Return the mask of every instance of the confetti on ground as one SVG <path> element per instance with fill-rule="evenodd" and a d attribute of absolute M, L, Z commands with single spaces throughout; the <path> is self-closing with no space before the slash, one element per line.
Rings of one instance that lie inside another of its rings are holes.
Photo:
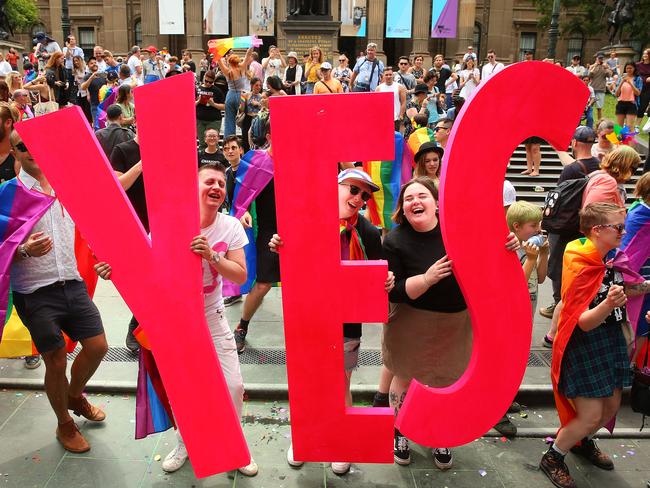
<path fill-rule="evenodd" d="M 480 472 L 478 473 L 482 476 L 480 477 L 485 477 L 487 474 L 488 473 L 484 470 L 482 469 L 478 471 Z"/>
<path fill-rule="evenodd" d="M 554 440 L 551 436 L 545 438 L 545 442 L 548 444 L 550 444 L 554 442 Z"/>
<path fill-rule="evenodd" d="M 501 452 L 495 457 L 500 458 L 505 454 L 505 452 Z"/>
<path fill-rule="evenodd" d="M 525 419 L 528 418 L 528 414 L 522 411 L 522 413 L 521 411 L 519 415 L 521 416 L 520 417 Z"/>
<path fill-rule="evenodd" d="M 505 443 L 509 440 L 504 436 L 500 438 L 500 441 L 503 443 Z"/>
<path fill-rule="evenodd" d="M 22 397 L 23 395 L 23 393 L 16 393 L 15 395 L 18 397 Z"/>
<path fill-rule="evenodd" d="M 158 462 L 159 460 L 160 462 L 161 457 L 160 453 L 159 455 L 158 453 L 156 456 L 155 454 L 154 461 Z"/>
<path fill-rule="evenodd" d="M 635 455 L 635 451 L 631 450 L 626 451 L 630 456 L 634 456 Z"/>

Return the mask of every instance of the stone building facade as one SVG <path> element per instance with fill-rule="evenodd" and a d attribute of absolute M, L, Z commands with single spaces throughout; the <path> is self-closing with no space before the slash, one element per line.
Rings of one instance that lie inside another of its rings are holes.
<path fill-rule="evenodd" d="M 495 49 L 499 60 L 507 63 L 520 60 L 524 50 L 534 50 L 536 59 L 545 58 L 548 45 L 548 33 L 538 26 L 538 14 L 531 0 L 459 0 L 458 33 L 456 39 L 430 39 L 432 0 L 413 0 L 412 39 L 384 39 L 386 0 L 367 0 L 367 37 L 339 37 L 337 25 L 340 20 L 341 0 L 330 0 L 331 20 L 324 32 L 326 43 L 331 46 L 331 55 L 344 51 L 351 59 L 370 42 L 378 43 L 380 56 L 392 63 L 402 54 L 422 54 L 426 56 L 425 65 L 431 64 L 431 55 L 441 51 L 450 60 L 464 53 L 468 45 L 473 45 L 483 60 L 488 49 Z M 125 54 L 132 44 L 165 46 L 175 53 L 186 47 L 197 52 L 205 50 L 209 37 L 202 33 L 202 0 L 185 0 L 185 35 L 158 35 L 158 0 L 67 0 L 71 29 L 81 47 L 90 52 L 93 45 L 98 44 L 118 54 Z M 582 54 L 584 61 L 592 61 L 594 53 L 607 44 L 604 29 L 602 35 L 588 38 L 579 32 L 562 33 L 557 46 L 557 58 L 565 62 L 574 54 Z M 64 40 L 61 18 L 65 0 L 37 0 L 42 24 L 34 27 L 33 32 L 43 29 L 59 41 Z M 275 0 L 275 37 L 264 37 L 264 48 L 274 43 L 284 50 L 290 47 L 296 32 L 296 24 L 287 23 L 287 0 Z M 249 35 L 249 0 L 230 0 L 230 36 Z M 31 44 L 30 35 L 17 36 L 27 49 Z M 319 28 L 305 24 L 306 31 L 314 33 Z M 571 13 L 562 12 L 561 21 Z"/>

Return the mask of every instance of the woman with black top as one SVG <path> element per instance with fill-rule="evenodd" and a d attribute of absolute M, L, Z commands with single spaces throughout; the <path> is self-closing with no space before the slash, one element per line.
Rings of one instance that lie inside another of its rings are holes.
<path fill-rule="evenodd" d="M 297 53 L 291 51 L 287 56 L 288 65 L 285 69 L 284 76 L 284 91 L 289 95 L 301 95 L 301 90 L 300 84 L 302 77 L 303 71 L 301 66 L 298 63 Z"/>
<path fill-rule="evenodd" d="M 472 346 L 472 327 L 464 298 L 452 271 L 452 262 L 447 257 L 436 212 L 438 192 L 433 181 L 427 177 L 418 177 L 402 186 L 393 220 L 398 226 L 392 229 L 382 243 L 390 271 L 394 272 L 395 286 L 389 294 L 390 306 L 389 319 L 383 330 L 382 353 L 384 364 L 394 375 L 390 388 L 390 404 L 399 412 L 412 379 L 432 387 L 445 387 L 454 383 L 464 372 L 471 356 Z M 401 465 L 407 465 L 411 462 L 408 440 L 395 429 L 394 460 Z M 433 453 L 435 465 L 442 470 L 452 467 L 452 455 L 448 448 L 434 448 Z M 505 246 L 512 251 L 517 247 L 516 237 L 510 233 Z"/>
<path fill-rule="evenodd" d="M 250 150 L 250 146 L 248 134 L 253 120 L 258 114 L 262 106 L 261 103 L 262 80 L 254 76 L 250 81 L 251 91 L 244 96 L 245 111 L 245 115 L 241 125 L 242 135 L 242 146 L 244 154 Z"/>
<path fill-rule="evenodd" d="M 52 92 L 56 101 L 59 105 L 59 108 L 66 106 L 68 102 L 67 77 L 64 67 L 64 56 L 62 52 L 55 52 L 49 59 L 46 68 L 46 81 Z"/>

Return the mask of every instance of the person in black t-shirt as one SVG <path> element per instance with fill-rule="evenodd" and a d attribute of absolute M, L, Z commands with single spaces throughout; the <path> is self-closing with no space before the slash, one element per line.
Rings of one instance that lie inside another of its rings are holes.
<path fill-rule="evenodd" d="M 219 88 L 214 85 L 216 77 L 215 71 L 209 71 L 205 74 L 203 82 L 196 90 L 196 101 L 195 99 L 196 111 L 197 135 L 199 142 L 199 149 L 202 150 L 206 147 L 205 140 L 205 132 L 208 128 L 212 128 L 219 132 L 221 127 L 222 111 L 225 110 L 225 98 L 223 93 Z"/>
<path fill-rule="evenodd" d="M 582 178 L 599 169 L 600 160 L 592 156 L 591 149 L 596 140 L 596 134 L 592 128 L 585 126 L 581 126 L 576 129 L 571 144 L 575 159 L 565 152 L 557 152 L 564 167 L 558 180 L 558 184 L 568 180 Z M 581 237 L 580 233 L 557 234 L 549 232 L 550 253 L 547 276 L 551 279 L 553 286 L 553 296 L 554 302 L 548 306 L 539 309 L 540 315 L 553 319 L 551 327 L 544 339 L 543 346 L 552 347 L 552 343 L 556 330 L 558 317 L 553 317 L 556 306 L 560 301 L 562 274 L 562 264 L 564 252 L 567 244 L 573 240 Z"/>
<path fill-rule="evenodd" d="M 93 122 L 93 127 L 95 130 L 99 128 L 97 124 L 99 97 L 99 91 L 102 86 L 106 84 L 106 77 L 108 75 L 104 72 L 99 72 L 99 68 L 96 59 L 91 57 L 88 61 L 87 66 L 89 73 L 84 79 L 84 81 L 80 86 L 80 90 L 87 90 L 89 95 L 90 105 Z"/>
<path fill-rule="evenodd" d="M 436 84 L 439 93 L 446 93 L 446 86 L 449 79 L 453 80 L 449 83 L 456 81 L 458 77 L 444 62 L 444 58 L 442 54 L 437 54 L 434 58 L 434 62 L 432 67 L 429 71 L 436 73 L 438 80 Z"/>
<path fill-rule="evenodd" d="M 198 165 L 200 166 L 206 164 L 217 162 L 223 164 L 226 168 L 230 165 L 224 155 L 222 151 L 220 151 L 218 146 L 219 134 L 217 130 L 210 128 L 205 131 L 205 137 L 204 141 L 206 145 L 205 149 L 198 152 Z"/>
<path fill-rule="evenodd" d="M 339 212 L 340 224 L 343 230 L 340 235 L 341 255 L 342 260 L 377 260 L 383 258 L 380 230 L 374 226 L 365 218 L 359 215 L 359 211 L 371 197 L 373 192 L 378 191 L 379 187 L 373 182 L 370 176 L 359 168 L 351 168 L 340 172 L 338 178 Z M 344 346 L 344 361 L 346 381 L 346 407 L 352 407 L 352 398 L 350 390 L 350 381 L 352 372 L 358 365 L 358 359 L 362 327 L 361 323 L 347 323 L 343 325 Z M 333 472 L 340 475 L 346 473 L 350 468 L 350 462 L 332 462 L 332 468 Z M 278 234 L 274 234 L 268 244 L 272 252 L 278 252 L 284 243 Z M 385 283 L 385 288 L 387 292 L 391 291 L 394 285 L 394 274 L 389 270 Z M 293 451 L 291 447 L 287 454 L 288 463 L 292 466 L 298 466 L 303 464 L 293 458 Z"/>

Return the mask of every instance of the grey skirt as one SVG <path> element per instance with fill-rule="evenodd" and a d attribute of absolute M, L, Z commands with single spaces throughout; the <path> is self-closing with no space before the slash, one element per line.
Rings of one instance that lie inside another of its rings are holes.
<path fill-rule="evenodd" d="M 426 385 L 434 387 L 444 387 L 453 384 L 464 372 L 469 362 L 472 350 L 472 329 L 469 315 L 467 310 L 455 313 L 434 312 L 415 308 L 405 303 L 390 303 L 389 321 L 383 327 L 382 352 L 384 364 L 395 376 L 406 379 L 415 379 Z"/>

